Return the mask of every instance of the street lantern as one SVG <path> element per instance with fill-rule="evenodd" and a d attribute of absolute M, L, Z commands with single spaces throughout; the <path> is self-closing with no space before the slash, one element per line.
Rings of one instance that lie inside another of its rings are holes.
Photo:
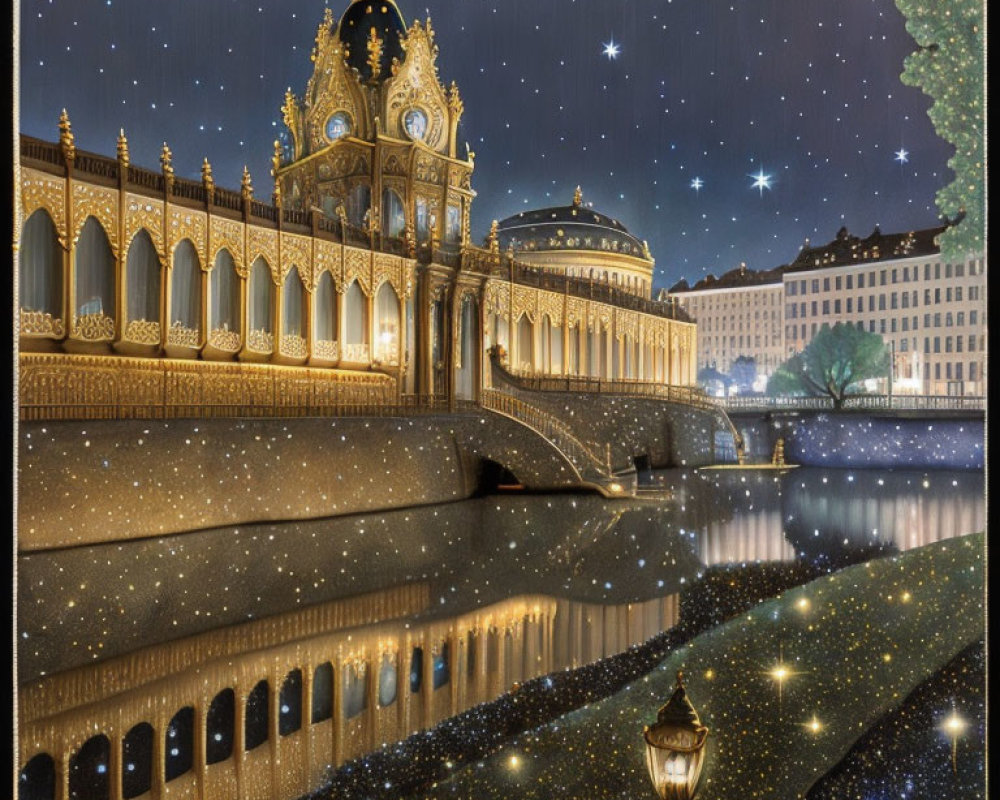
<path fill-rule="evenodd" d="M 660 800 L 689 800 L 693 797 L 702 769 L 708 729 L 702 725 L 696 711 L 687 697 L 683 684 L 683 674 L 678 672 L 675 690 L 668 702 L 659 709 L 656 724 L 644 728 L 647 767 L 653 784 Z"/>

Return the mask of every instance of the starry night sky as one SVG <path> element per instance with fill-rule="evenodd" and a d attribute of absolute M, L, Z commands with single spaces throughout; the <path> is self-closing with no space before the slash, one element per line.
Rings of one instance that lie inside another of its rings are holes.
<path fill-rule="evenodd" d="M 577 183 L 596 210 L 621 220 L 639 239 L 647 239 L 657 263 L 656 286 L 723 273 L 744 261 L 753 269 L 768 269 L 793 259 L 807 236 L 816 244 L 830 240 L 841 225 L 866 236 L 877 223 L 885 233 L 936 225 L 935 191 L 952 179 L 946 164 L 952 148 L 937 137 L 926 114 L 931 99 L 898 81 L 904 57 L 915 47 L 892 0 L 421 0 L 398 0 L 406 23 L 430 15 L 437 34 L 440 78 L 459 83 L 466 109 L 459 135 L 475 152 L 473 239 L 479 243 L 493 220 L 536 207 L 570 204 Z M 157 169 L 162 142 L 170 144 L 178 176 L 199 179 L 202 157 L 209 157 L 218 185 L 237 190 L 243 163 L 249 165 L 258 197 L 269 200 L 271 143 L 283 129 L 279 112 L 286 86 L 301 96 L 313 68 L 309 56 L 325 4 L 339 17 L 348 0 L 170 0 L 22 0 L 20 14 L 20 130 L 54 142 L 60 109 L 68 109 L 78 148 L 113 156 L 119 127 L 125 127 L 134 164 Z M 755 175 L 771 176 L 770 188 L 755 187 Z"/>

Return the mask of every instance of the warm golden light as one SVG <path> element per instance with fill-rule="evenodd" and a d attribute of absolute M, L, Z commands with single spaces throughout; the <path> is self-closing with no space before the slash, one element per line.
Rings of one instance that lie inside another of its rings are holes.
<path fill-rule="evenodd" d="M 811 720 L 807 723 L 806 727 L 814 734 L 819 733 L 822 729 L 822 724 L 814 715 Z"/>
<path fill-rule="evenodd" d="M 908 603 L 911 599 L 911 595 L 908 591 L 904 591 L 901 596 L 901 602 Z"/>
<path fill-rule="evenodd" d="M 960 736 L 964 731 L 968 723 L 954 711 L 944 722 L 943 726 L 945 730 L 950 736 L 955 737 Z"/>
<path fill-rule="evenodd" d="M 803 597 L 797 601 L 796 605 L 799 610 L 803 612 L 807 611 L 810 607 L 810 603 L 808 599 Z"/>

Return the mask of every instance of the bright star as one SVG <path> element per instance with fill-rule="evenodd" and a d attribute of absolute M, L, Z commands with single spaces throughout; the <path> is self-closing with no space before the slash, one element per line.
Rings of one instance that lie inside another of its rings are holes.
<path fill-rule="evenodd" d="M 690 188 L 692 188 L 697 192 L 704 186 L 704 181 L 700 177 L 696 177 L 691 181 Z"/>
<path fill-rule="evenodd" d="M 771 186 L 772 176 L 764 174 L 763 168 L 762 167 L 757 175 L 750 174 L 749 177 L 754 178 L 754 182 L 751 188 L 758 188 L 762 197 L 763 191 L 765 189 L 771 190 Z"/>
<path fill-rule="evenodd" d="M 619 54 L 621 49 L 620 45 L 615 43 L 612 36 L 610 43 L 603 43 L 603 53 L 608 56 L 609 60 L 614 60 Z"/>
<path fill-rule="evenodd" d="M 908 162 L 909 152 L 902 148 L 898 151 L 896 151 L 894 160 L 898 161 L 900 164 L 904 164 Z"/>

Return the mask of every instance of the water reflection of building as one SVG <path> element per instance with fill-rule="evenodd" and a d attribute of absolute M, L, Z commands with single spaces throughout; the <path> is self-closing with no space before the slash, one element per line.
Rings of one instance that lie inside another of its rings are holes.
<path fill-rule="evenodd" d="M 248 172 L 238 193 L 219 187 L 206 160 L 199 183 L 175 177 L 170 149 L 164 146 L 159 172 L 133 166 L 124 133 L 115 159 L 76 150 L 68 115 L 62 118 L 58 145 L 22 137 L 18 188 L 20 291 L 21 404 L 29 418 L 207 415 L 233 413 L 233 407 L 290 412 L 303 406 L 367 408 L 399 402 L 477 400 L 490 381 L 483 355 L 491 344 L 501 344 L 530 372 L 683 385 L 694 383 L 695 326 L 650 297 L 651 257 L 619 224 L 590 211 L 595 247 L 563 237 L 556 272 L 502 250 L 495 230 L 481 249 L 469 241 L 474 153 L 459 153 L 458 126 L 465 105 L 454 82 L 446 88 L 437 75 L 435 35 L 429 21 L 406 26 L 393 0 L 377 4 L 353 1 L 338 23 L 328 8 L 313 48 L 314 72 L 301 98 L 288 93 L 282 110 L 290 141 L 275 144 L 272 204 L 258 200 Z M 591 275 L 597 254 L 620 268 Z M 260 363 L 261 369 L 237 368 L 233 361 Z"/>
<path fill-rule="evenodd" d="M 38 681 L 21 691 L 20 798 L 126 798 L 144 796 L 234 797 L 273 800 L 298 797 L 315 787 L 330 768 L 500 695 L 515 683 L 618 653 L 677 623 L 678 596 L 608 607 L 536 596 L 517 597 L 453 618 L 407 623 L 407 618 L 431 605 L 427 584 L 416 584 L 350 600 L 344 600 L 147 649 Z"/>

